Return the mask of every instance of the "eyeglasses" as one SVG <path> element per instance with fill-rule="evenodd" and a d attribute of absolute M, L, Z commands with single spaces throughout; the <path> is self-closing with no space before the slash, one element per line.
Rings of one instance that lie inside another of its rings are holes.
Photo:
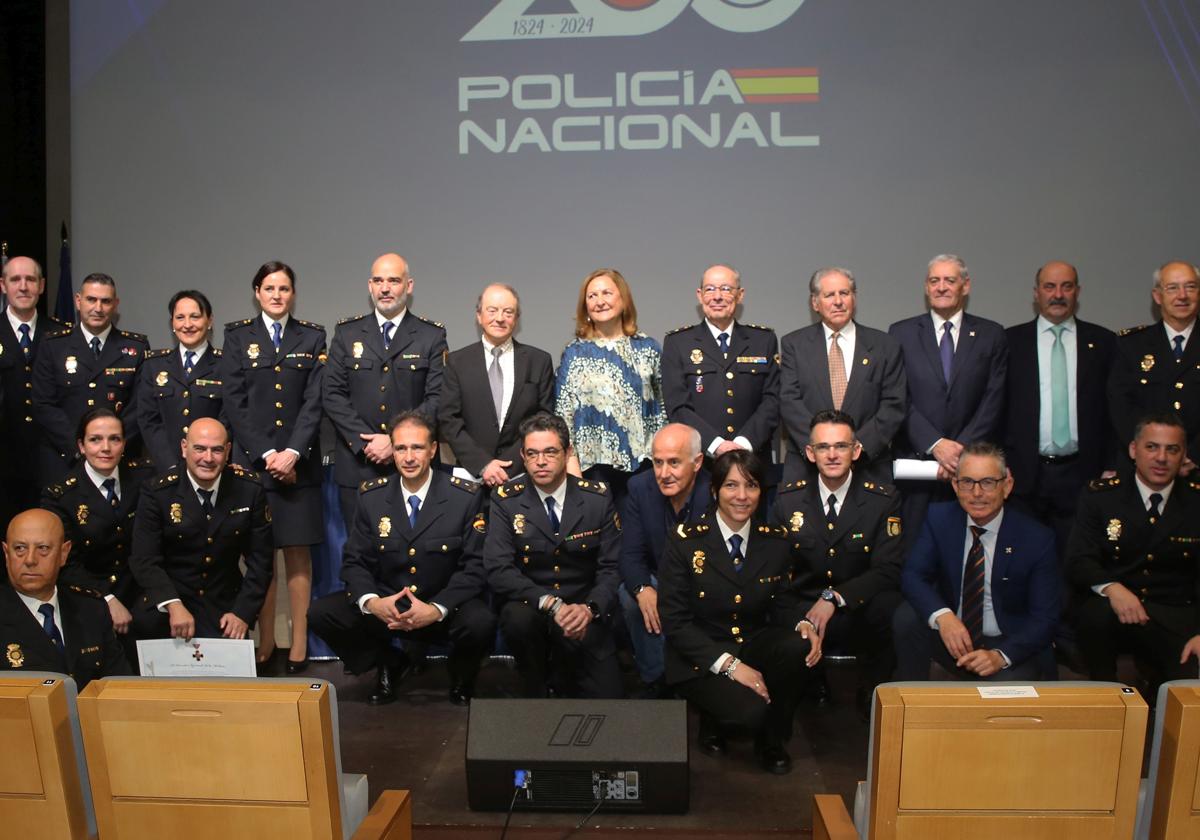
<path fill-rule="evenodd" d="M 1200 293 L 1200 283 L 1192 282 L 1181 284 L 1173 283 L 1160 287 L 1162 291 L 1170 295 L 1174 295 L 1182 291 L 1191 296 Z"/>
<path fill-rule="evenodd" d="M 740 291 L 740 287 L 725 285 L 717 286 L 707 285 L 700 288 L 701 296 L 708 297 L 713 297 L 718 295 L 725 296 L 733 295 Z"/>
<path fill-rule="evenodd" d="M 976 479 L 961 477 L 956 477 L 954 482 L 959 488 L 967 492 L 973 492 L 976 486 L 985 492 L 991 492 L 997 489 L 1003 480 L 1002 478 L 989 477 L 981 479 Z"/>
<path fill-rule="evenodd" d="M 369 280 L 370 284 L 377 287 L 387 285 L 402 285 L 412 278 L 404 277 L 390 277 L 372 276 Z"/>
<path fill-rule="evenodd" d="M 488 318 L 493 318 L 500 314 L 507 318 L 514 318 L 517 313 L 516 308 L 484 307 L 483 312 Z"/>
<path fill-rule="evenodd" d="M 836 443 L 826 443 L 810 444 L 811 448 L 818 454 L 827 454 L 831 451 L 835 452 L 840 455 L 849 453 L 855 445 L 855 443 L 847 442 L 838 442 Z"/>
<path fill-rule="evenodd" d="M 556 447 L 551 447 L 541 450 L 527 449 L 523 451 L 523 457 L 529 461 L 537 461 L 544 457 L 548 461 L 556 460 L 563 454 L 563 450 Z"/>

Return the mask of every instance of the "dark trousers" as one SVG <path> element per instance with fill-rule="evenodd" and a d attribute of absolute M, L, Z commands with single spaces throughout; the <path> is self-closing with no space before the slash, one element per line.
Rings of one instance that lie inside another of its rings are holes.
<path fill-rule="evenodd" d="M 567 694 L 588 698 L 618 698 L 622 696 L 621 679 L 611 632 L 603 619 L 591 621 L 582 640 L 567 639 L 560 628 L 549 614 L 525 603 L 512 601 L 505 604 L 500 611 L 500 627 L 505 640 L 514 657 L 517 670 L 522 679 L 525 697 L 545 697 L 548 684 Z"/>
<path fill-rule="evenodd" d="M 443 620 L 414 631 L 389 630 L 384 623 L 373 615 L 363 613 L 344 591 L 320 598 L 308 607 L 308 621 L 310 630 L 327 643 L 352 673 L 360 674 L 380 666 L 393 666 L 399 662 L 400 654 L 391 644 L 396 639 L 426 643 L 448 643 L 452 646 L 448 664 L 453 682 L 473 683 L 483 659 L 487 654 L 495 637 L 496 618 L 483 600 L 477 598 L 466 601 Z"/>
<path fill-rule="evenodd" d="M 1195 632 L 1193 606 L 1146 605 L 1152 619 L 1145 625 L 1121 625 L 1107 598 L 1090 593 L 1078 606 L 1074 615 L 1078 644 L 1089 678 L 1096 680 L 1117 681 L 1116 659 L 1119 651 L 1131 651 L 1140 668 L 1150 672 L 1142 674 L 1154 684 L 1167 680 L 1197 678 L 1198 666 L 1194 657 L 1181 665 L 1179 658 L 1186 643 Z"/>
<path fill-rule="evenodd" d="M 1061 565 L 1065 555 L 1070 532 L 1074 521 L 1080 493 L 1090 477 L 1081 474 L 1078 458 L 1066 460 L 1040 461 L 1036 480 L 1027 490 L 1014 497 L 1018 505 L 1055 532 L 1057 553 Z"/>
<path fill-rule="evenodd" d="M 738 659 L 762 673 L 771 702 L 767 703 L 752 690 L 722 675 L 708 673 L 672 686 L 679 695 L 695 704 L 705 717 L 722 727 L 752 732 L 761 746 L 782 746 L 792 736 L 792 719 L 799 694 L 812 673 L 805 663 L 805 658 L 811 650 L 810 643 L 793 630 L 785 628 L 768 628 L 744 644 L 738 654 Z"/>
<path fill-rule="evenodd" d="M 338 489 L 339 499 L 339 506 L 344 523 L 347 536 L 352 533 L 358 499 L 359 491 L 358 487 L 347 487 L 339 485 Z"/>
<path fill-rule="evenodd" d="M 159 639 L 171 637 L 169 614 L 158 610 L 156 605 L 150 602 L 145 596 L 140 596 L 136 604 L 125 604 L 132 616 L 130 631 L 137 639 Z M 192 614 L 195 626 L 194 633 L 195 638 L 221 638 L 220 617 L 231 610 L 232 604 L 224 608 L 219 605 L 183 598 L 181 603 Z M 253 629 L 255 624 L 251 623 L 249 629 Z"/>
<path fill-rule="evenodd" d="M 898 590 L 886 590 L 878 593 L 864 604 L 851 611 L 842 608 L 836 611 L 826 626 L 822 641 L 823 653 L 851 652 L 857 660 L 859 687 L 870 690 L 879 684 L 890 680 L 896 666 L 895 649 L 892 632 L 894 614 L 904 601 Z"/>
<path fill-rule="evenodd" d="M 929 680 L 930 664 L 935 661 L 953 677 L 971 681 L 1022 681 L 1054 678 L 1053 670 L 1055 666 L 1052 647 L 1047 646 L 1043 652 L 1023 662 L 1014 662 L 1009 668 L 1003 669 L 988 677 L 981 677 L 956 665 L 955 659 L 946 648 L 938 631 L 928 627 L 928 616 L 918 616 L 910 604 L 905 602 L 896 610 L 893 629 L 897 658 L 896 680 L 905 681 Z M 1003 650 L 1005 636 L 985 637 L 982 647 Z"/>

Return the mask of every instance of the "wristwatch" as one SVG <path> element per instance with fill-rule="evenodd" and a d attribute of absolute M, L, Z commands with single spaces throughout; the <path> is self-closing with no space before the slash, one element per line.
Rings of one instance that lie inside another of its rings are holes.
<path fill-rule="evenodd" d="M 587 606 L 591 613 L 593 619 L 599 619 L 601 614 L 600 610 L 598 606 L 595 602 L 587 602 L 586 606 Z"/>
<path fill-rule="evenodd" d="M 839 604 L 835 591 L 829 587 L 825 587 L 820 594 L 820 598 L 825 601 L 831 602 L 836 608 Z"/>

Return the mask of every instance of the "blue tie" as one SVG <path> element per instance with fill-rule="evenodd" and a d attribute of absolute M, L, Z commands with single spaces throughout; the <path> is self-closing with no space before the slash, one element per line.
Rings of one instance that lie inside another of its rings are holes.
<path fill-rule="evenodd" d="M 90 346 L 94 354 L 95 358 L 99 359 L 102 349 L 100 341 L 98 337 L 91 337 Z"/>
<path fill-rule="evenodd" d="M 730 550 L 730 555 L 735 571 L 740 573 L 744 566 L 744 557 L 741 550 L 743 538 L 738 534 L 734 534 L 729 538 Z"/>
<path fill-rule="evenodd" d="M 944 377 L 947 384 L 949 383 L 951 375 L 954 353 L 954 347 L 953 338 L 951 334 L 952 323 L 948 321 L 943 324 L 943 335 L 939 344 L 939 350 Z"/>
<path fill-rule="evenodd" d="M 102 484 L 106 498 L 114 508 L 117 506 L 119 500 L 115 492 L 116 478 L 110 477 L 104 480 Z"/>
<path fill-rule="evenodd" d="M 727 355 L 728 351 L 728 341 L 729 337 L 727 333 L 723 332 L 717 336 L 720 349 L 723 354 Z"/>
<path fill-rule="evenodd" d="M 213 509 L 213 504 L 212 500 L 213 494 L 213 489 L 207 489 L 199 488 L 198 491 L 200 498 L 203 511 L 210 519 Z"/>
<path fill-rule="evenodd" d="M 420 497 L 413 495 L 409 497 L 408 503 L 410 508 L 409 520 L 410 528 L 415 528 L 421 503 Z"/>
<path fill-rule="evenodd" d="M 389 348 L 390 342 L 391 332 L 394 328 L 395 324 L 387 320 L 382 327 L 382 335 L 384 347 L 385 350 Z"/>
<path fill-rule="evenodd" d="M 22 349 L 25 356 L 28 357 L 31 352 L 31 347 L 30 328 L 28 324 L 22 323 L 19 327 L 20 336 L 19 341 L 19 345 Z"/>
<path fill-rule="evenodd" d="M 49 603 L 45 603 L 39 606 L 39 611 L 43 616 L 43 630 L 60 653 L 64 650 L 64 643 L 60 632 L 54 620 L 54 606 Z"/>
<path fill-rule="evenodd" d="M 560 522 L 555 510 L 555 498 L 549 495 L 545 500 L 545 504 L 550 524 L 554 533 L 559 533 Z"/>
<path fill-rule="evenodd" d="M 275 350 L 278 351 L 281 346 L 281 339 L 282 325 L 278 322 L 272 322 L 272 340 Z"/>
<path fill-rule="evenodd" d="M 1181 335 L 1176 335 L 1173 340 L 1174 344 L 1174 357 L 1177 362 L 1182 359 L 1184 351 L 1183 343 L 1185 338 Z"/>
<path fill-rule="evenodd" d="M 195 353 L 191 350 L 187 350 L 185 353 L 184 364 L 184 371 L 187 382 L 191 382 L 195 359 Z M 278 349 L 278 341 L 276 341 L 276 349 Z"/>

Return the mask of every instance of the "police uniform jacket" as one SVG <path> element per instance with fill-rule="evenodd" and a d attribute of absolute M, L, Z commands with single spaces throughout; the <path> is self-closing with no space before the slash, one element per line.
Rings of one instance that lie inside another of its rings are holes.
<path fill-rule="evenodd" d="M 792 482 L 780 487 L 772 514 L 772 522 L 787 529 L 797 557 L 794 587 L 803 604 L 812 604 L 826 587 L 834 589 L 846 602 L 845 608 L 852 611 L 862 606 L 882 590 L 899 590 L 902 563 L 900 497 L 893 487 L 854 477 L 832 528 L 827 524 L 825 503 L 818 496 L 817 480 Z"/>
<path fill-rule="evenodd" d="M 607 484 L 566 476 L 566 494 L 557 535 L 553 532 L 544 506 L 531 482 L 522 477 L 495 488 L 492 496 L 483 557 L 491 589 L 504 600 L 527 602 L 536 607 L 542 596 L 556 596 L 568 603 L 593 604 L 600 615 L 609 614 L 618 590 L 619 522 Z"/>
<path fill-rule="evenodd" d="M 1112 582 L 1121 583 L 1141 599 L 1148 614 L 1161 622 L 1166 615 L 1156 614 L 1156 605 L 1193 608 L 1194 614 L 1190 627 L 1172 627 L 1178 632 L 1192 635 L 1200 629 L 1200 482 L 1177 477 L 1160 516 L 1152 525 L 1133 478 L 1118 478 L 1093 480 L 1082 494 L 1068 546 L 1067 569 L 1070 580 L 1085 596 L 1090 587 Z M 1170 615 L 1178 615 L 1179 610 L 1171 610 Z"/>
<path fill-rule="evenodd" d="M 730 338 L 728 355 L 723 355 L 706 322 L 677 329 L 665 335 L 662 352 L 662 387 L 669 421 L 688 424 L 700 432 L 705 452 L 717 436 L 730 441 L 739 436 L 745 437 L 757 452 L 768 452 L 780 419 L 780 383 L 778 361 L 778 342 L 774 331 L 765 327 L 735 322 Z"/>
<path fill-rule="evenodd" d="M 26 356 L 4 310 L 0 309 L 0 406 L 7 442 L 0 463 L 6 465 L 4 472 L 30 484 L 35 483 L 37 472 L 37 454 L 41 433 L 33 415 L 32 371 L 42 340 L 48 333 L 63 330 L 70 326 L 54 318 L 39 314 L 32 332 L 30 354 Z"/>
<path fill-rule="evenodd" d="M 290 317 L 283 332 L 280 349 L 276 351 L 262 317 L 256 317 L 226 324 L 220 373 L 224 383 L 224 408 L 233 440 L 236 462 L 260 471 L 265 486 L 274 487 L 274 480 L 264 469 L 263 454 L 270 450 L 292 449 L 301 454 L 296 466 L 297 485 L 319 486 L 321 479 L 321 461 L 318 440 L 321 416 L 321 395 L 327 334 L 322 326 Z"/>
<path fill-rule="evenodd" d="M 705 675 L 724 652 L 739 656 L 742 646 L 770 627 L 793 628 L 803 616 L 791 587 L 793 556 L 788 532 L 783 527 L 753 525 L 742 570 L 737 573 L 713 514 L 706 523 L 680 525 L 668 541 L 659 569 L 659 609 L 666 641 L 666 680 L 672 684 Z"/>
<path fill-rule="evenodd" d="M 415 527 L 410 526 L 399 476 L 377 478 L 362 484 L 355 522 L 345 549 L 341 575 L 351 601 L 355 602 L 370 592 L 385 598 L 407 587 L 421 600 L 441 605 L 452 613 L 463 602 L 482 595 L 486 583 L 482 563 L 485 522 L 481 510 L 484 496 L 479 485 L 435 471 L 425 499 L 419 511 Z"/>
<path fill-rule="evenodd" d="M 1175 412 L 1183 419 L 1187 433 L 1189 454 L 1194 458 L 1200 450 L 1200 339 L 1195 330 L 1185 346 L 1182 358 L 1177 362 L 1162 320 L 1152 324 L 1119 331 L 1116 343 L 1117 350 L 1108 384 L 1109 405 L 1119 442 L 1126 443 L 1132 439 L 1134 425 L 1141 416 L 1150 413 Z"/>
<path fill-rule="evenodd" d="M 190 424 L 199 418 L 213 418 L 226 423 L 222 409 L 223 383 L 218 369 L 222 351 L 210 345 L 194 365 L 190 382 L 185 374 L 179 347 L 148 352 L 140 371 L 137 402 L 137 420 L 146 450 L 162 471 L 181 459 L 181 442 L 186 436 Z"/>
<path fill-rule="evenodd" d="M 230 611 L 252 626 L 259 613 L 273 574 L 273 547 L 269 512 L 264 491 L 257 474 L 232 465 L 224 469 L 210 519 L 206 519 L 203 509 L 183 466 L 177 465 L 144 486 L 137 507 L 130 565 L 149 608 L 178 597 L 197 620 L 197 626 L 216 627 L 222 614 Z M 245 557 L 245 577 L 239 569 L 239 559 Z"/>
<path fill-rule="evenodd" d="M 72 678 L 80 689 L 93 679 L 111 676 L 124 676 L 132 673 L 112 626 L 109 610 L 100 593 L 73 586 L 63 586 L 60 581 L 57 591 L 60 615 L 55 615 L 66 649 L 60 652 L 51 641 L 38 619 L 34 617 L 13 589 L 0 585 L 0 669 L 18 671 L 48 671 L 66 674 Z"/>
<path fill-rule="evenodd" d="M 128 562 L 132 547 L 134 518 L 142 485 L 154 476 L 153 464 L 144 460 L 131 460 L 120 465 L 120 499 L 114 508 L 87 474 L 83 463 L 78 464 L 63 481 L 45 488 L 40 506 L 57 514 L 63 523 L 66 536 L 72 543 L 71 552 L 58 577 L 59 584 L 82 587 L 99 592 L 102 596 L 113 595 L 127 607 L 131 606 L 136 587 Z"/>
<path fill-rule="evenodd" d="M 374 312 L 340 322 L 336 328 L 330 350 L 323 388 L 324 408 L 335 427 L 338 446 L 335 458 L 335 479 L 341 487 L 354 487 L 364 481 L 396 472 L 393 463 L 378 465 L 367 461 L 363 453 L 366 443 L 359 435 L 386 433 L 389 420 L 402 411 L 416 409 L 432 418 L 436 417 L 447 349 L 446 332 L 442 325 L 422 318 L 408 311 L 396 330 L 386 350 Z"/>
<path fill-rule="evenodd" d="M 126 449 L 132 451 L 138 437 L 135 402 L 139 368 L 150 345 L 143 334 L 112 328 L 97 359 L 78 325 L 70 328 L 47 333 L 34 362 L 32 385 L 34 422 L 41 428 L 43 477 L 47 483 L 60 477 L 76 459 L 75 433 L 78 420 L 92 407 L 104 406 L 113 410 L 125 423 Z"/>

